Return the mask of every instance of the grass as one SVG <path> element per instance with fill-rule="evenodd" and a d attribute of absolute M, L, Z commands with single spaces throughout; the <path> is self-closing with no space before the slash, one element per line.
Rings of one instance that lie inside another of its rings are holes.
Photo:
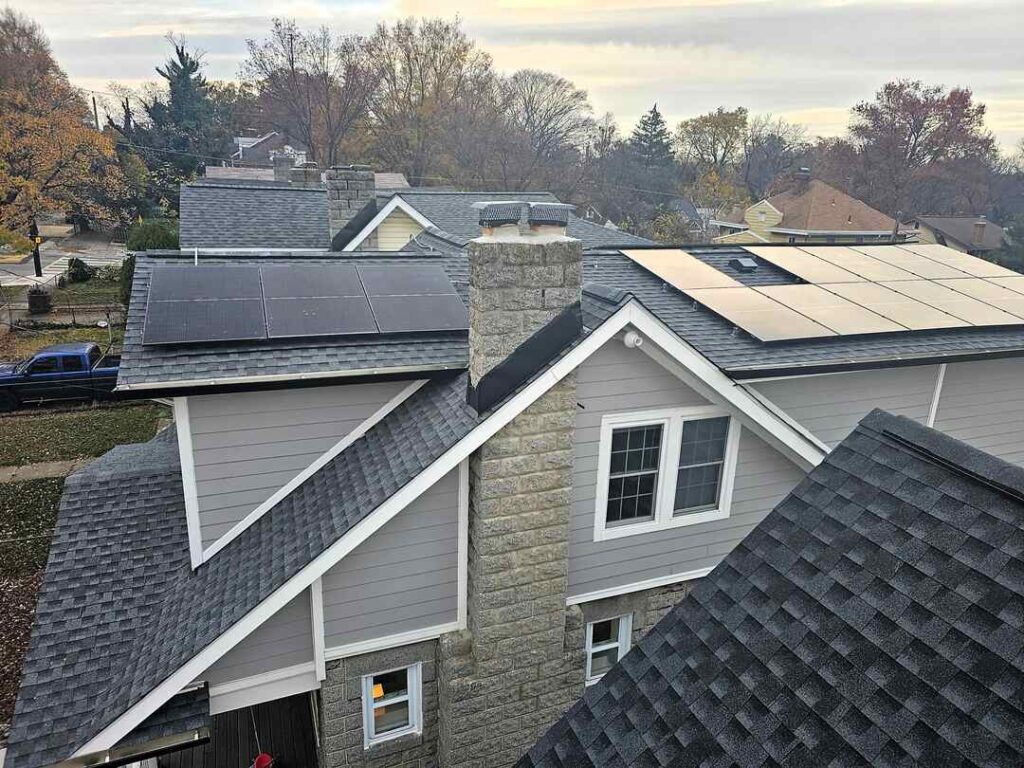
<path fill-rule="evenodd" d="M 6 578 L 0 577 L 0 616 L 4 617 L 0 631 L 0 726 L 0 741 L 6 737 L 7 724 L 11 719 L 20 682 L 23 659 L 28 647 L 38 591 L 43 573 L 38 570 L 20 577 Z"/>
<path fill-rule="evenodd" d="M 29 357 L 40 349 L 49 345 L 82 341 L 96 342 L 102 349 L 106 349 L 109 344 L 110 335 L 106 329 L 87 326 L 66 326 L 55 328 L 41 328 L 23 327 L 4 334 L 0 334 L 0 360 L 19 360 Z M 123 340 L 124 328 L 115 327 L 111 329 L 115 346 L 119 346 Z"/>
<path fill-rule="evenodd" d="M 62 288 L 55 289 L 52 296 L 53 308 L 58 309 L 69 304 L 78 306 L 85 305 L 96 305 L 103 306 L 120 304 L 120 282 L 116 280 L 102 280 L 97 276 L 85 282 L 79 283 L 68 283 Z"/>
<path fill-rule="evenodd" d="M 23 577 L 37 571 L 45 566 L 52 534 L 57 518 L 57 513 L 65 478 L 59 477 L 0 484 L 0 579 Z"/>
<path fill-rule="evenodd" d="M 119 444 L 143 442 L 155 436 L 158 420 L 170 417 L 169 409 L 161 405 L 148 404 L 111 407 L 86 408 L 58 413 L 35 412 L 2 417 L 0 421 L 0 467 L 99 456 Z"/>

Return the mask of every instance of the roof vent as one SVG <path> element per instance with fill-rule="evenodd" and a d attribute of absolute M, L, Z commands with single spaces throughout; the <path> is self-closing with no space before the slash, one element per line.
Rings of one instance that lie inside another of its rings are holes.
<path fill-rule="evenodd" d="M 729 265 L 732 268 L 742 273 L 750 273 L 755 272 L 758 268 L 758 264 L 753 258 L 745 257 L 738 257 L 730 260 Z"/>

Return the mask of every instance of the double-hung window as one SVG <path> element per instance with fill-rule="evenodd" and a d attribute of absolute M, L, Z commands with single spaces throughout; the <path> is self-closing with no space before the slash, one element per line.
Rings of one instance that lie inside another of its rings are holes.
<path fill-rule="evenodd" d="M 728 414 L 713 406 L 606 415 L 602 421 L 595 517 L 595 540 L 614 538 L 670 527 L 706 522 L 727 517 L 735 468 L 739 427 Z"/>
<path fill-rule="evenodd" d="M 422 730 L 421 675 L 421 664 L 417 663 L 412 666 L 364 676 L 362 680 L 362 692 L 365 748 L 408 734 L 418 733 Z"/>
<path fill-rule="evenodd" d="M 586 667 L 586 684 L 590 685 L 596 682 L 629 651 L 631 641 L 632 613 L 621 616 L 593 622 L 587 624 L 586 647 L 587 662 Z"/>

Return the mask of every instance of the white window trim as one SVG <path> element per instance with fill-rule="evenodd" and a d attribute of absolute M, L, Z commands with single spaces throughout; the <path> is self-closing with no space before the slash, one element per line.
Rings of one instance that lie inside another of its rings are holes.
<path fill-rule="evenodd" d="M 597 487 L 595 496 L 594 541 L 602 541 L 720 520 L 729 517 L 736 469 L 741 427 L 739 421 L 727 411 L 717 406 L 710 405 L 604 415 L 601 424 Z M 612 432 L 616 429 L 644 426 L 663 424 L 658 483 L 655 493 L 655 512 L 653 520 L 636 523 L 626 523 L 610 526 L 606 525 L 607 500 L 610 470 Z M 674 502 L 683 425 L 687 420 L 720 417 L 730 417 L 717 508 L 674 516 Z"/>
<path fill-rule="evenodd" d="M 629 613 L 621 616 L 614 616 L 587 623 L 586 628 L 586 685 L 590 686 L 599 681 L 604 675 L 592 675 L 591 667 L 593 653 L 613 648 L 618 648 L 617 662 L 622 659 L 631 647 L 631 638 L 633 614 Z M 593 624 L 618 619 L 619 623 L 618 630 L 618 636 L 615 642 L 610 642 L 594 646 L 593 641 Z"/>
<path fill-rule="evenodd" d="M 401 667 L 378 671 L 362 677 L 362 697 L 364 750 L 372 747 L 406 735 L 422 733 L 422 663 L 418 662 L 407 667 Z M 407 671 L 407 697 L 392 699 L 389 703 L 398 703 L 409 700 L 409 725 L 403 728 L 394 730 L 378 736 L 373 733 L 373 713 L 375 708 L 372 694 L 373 678 L 379 675 L 402 670 Z"/>

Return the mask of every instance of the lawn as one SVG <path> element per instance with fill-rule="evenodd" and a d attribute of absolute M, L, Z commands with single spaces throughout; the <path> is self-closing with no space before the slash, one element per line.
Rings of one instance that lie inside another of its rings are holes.
<path fill-rule="evenodd" d="M 144 442 L 155 436 L 158 420 L 171 417 L 169 409 L 157 404 L 88 407 L 59 413 L 48 413 L 44 411 L 24 412 L 0 417 L 0 466 L 7 466 L 99 456 L 118 444 Z"/>
<path fill-rule="evenodd" d="M 54 328 L 25 326 L 7 333 L 0 333 L 0 360 L 18 360 L 30 357 L 33 353 L 46 346 L 70 342 L 87 341 L 96 342 L 101 348 L 106 349 L 112 334 L 115 346 L 119 346 L 123 339 L 124 331 L 123 327 L 113 327 L 108 335 L 108 330 L 91 326 L 66 326 Z"/>
<path fill-rule="evenodd" d="M 99 277 L 94 277 L 88 281 L 80 283 L 67 283 L 64 287 L 55 289 L 52 296 L 52 302 L 55 309 L 69 304 L 78 306 L 85 305 L 120 305 L 120 280 L 104 280 Z"/>

